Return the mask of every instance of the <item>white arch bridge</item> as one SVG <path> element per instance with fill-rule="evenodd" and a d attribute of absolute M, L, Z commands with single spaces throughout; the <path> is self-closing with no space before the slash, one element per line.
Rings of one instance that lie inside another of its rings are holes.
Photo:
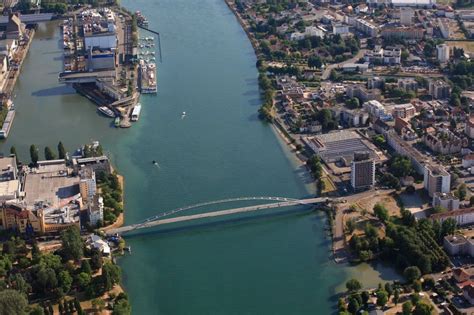
<path fill-rule="evenodd" d="M 240 213 L 251 212 L 267 209 L 273 209 L 298 205 L 311 205 L 325 203 L 338 203 L 342 201 L 337 198 L 333 199 L 325 198 L 317 198 L 299 199 L 280 197 L 264 197 L 242 197 L 225 199 L 200 203 L 171 210 L 149 218 L 139 223 L 112 229 L 106 231 L 107 234 L 121 234 L 141 229 L 153 227 L 168 224 L 195 220 L 207 218 L 223 216 Z M 185 215 L 169 218 L 169 216 L 189 210 L 212 205 L 229 203 L 241 201 L 271 201 L 271 203 L 260 204 L 252 206 L 241 207 L 224 210 L 214 211 L 190 215 Z"/>

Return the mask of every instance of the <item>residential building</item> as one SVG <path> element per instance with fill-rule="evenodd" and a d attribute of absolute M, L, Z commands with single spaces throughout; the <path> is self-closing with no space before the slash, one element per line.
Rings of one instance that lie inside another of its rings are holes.
<path fill-rule="evenodd" d="M 411 145 L 405 141 L 393 130 L 390 130 L 385 133 L 388 144 L 400 155 L 406 156 L 409 158 L 418 174 L 425 174 L 425 166 L 428 161 L 424 155 L 422 154 Z"/>
<path fill-rule="evenodd" d="M 439 62 L 444 63 L 448 62 L 450 57 L 450 47 L 446 44 L 441 44 L 436 46 L 437 52 L 437 58 Z"/>
<path fill-rule="evenodd" d="M 444 81 L 440 80 L 430 80 L 429 85 L 429 95 L 436 99 L 444 99 L 450 97 L 450 88 L 449 84 Z"/>
<path fill-rule="evenodd" d="M 380 77 L 369 77 L 367 83 L 368 89 L 382 89 L 385 83 L 385 82 L 384 78 Z"/>
<path fill-rule="evenodd" d="M 381 36 L 384 38 L 396 38 L 410 40 L 418 40 L 422 39 L 425 33 L 425 29 L 421 27 L 404 27 L 390 26 L 382 29 Z"/>
<path fill-rule="evenodd" d="M 411 78 L 401 78 L 403 79 L 398 79 L 398 87 L 405 90 L 406 91 L 414 91 L 416 92 L 418 88 L 418 83 L 415 79 Z"/>
<path fill-rule="evenodd" d="M 341 23 L 334 23 L 332 26 L 334 36 L 335 35 L 340 35 L 342 36 L 350 34 L 349 26 Z"/>
<path fill-rule="evenodd" d="M 346 125 L 352 127 L 358 127 L 365 126 L 367 123 L 369 118 L 369 114 L 365 111 L 361 109 L 353 109 L 355 110 L 344 109 L 341 113 L 341 121 Z"/>
<path fill-rule="evenodd" d="M 361 102 L 365 102 L 373 100 L 380 100 L 381 98 L 381 91 L 378 89 L 368 89 L 361 85 L 350 85 L 346 87 L 346 94 L 348 98 L 357 97 Z"/>
<path fill-rule="evenodd" d="M 463 297 L 472 305 L 474 305 L 474 285 L 472 284 L 466 285 L 468 286 L 463 287 Z"/>
<path fill-rule="evenodd" d="M 392 112 L 393 117 L 396 118 L 411 118 L 416 115 L 416 110 L 414 106 L 410 103 L 406 103 L 408 104 L 399 104 L 394 106 Z"/>
<path fill-rule="evenodd" d="M 92 199 L 97 193 L 97 190 L 95 173 L 92 168 L 88 167 L 82 167 L 79 173 L 80 178 L 79 187 L 79 188 L 81 196 L 84 201 L 88 201 Z"/>
<path fill-rule="evenodd" d="M 474 115 L 470 115 L 470 116 L 466 123 L 465 129 L 465 133 L 470 139 L 474 139 Z"/>
<path fill-rule="evenodd" d="M 441 207 L 449 211 L 458 210 L 459 208 L 460 200 L 451 193 L 444 193 L 436 192 L 438 193 L 434 193 L 432 203 L 434 208 L 435 207 Z"/>
<path fill-rule="evenodd" d="M 19 204 L 13 203 L 3 203 L 0 207 L 0 228 L 5 230 L 8 229 L 17 231 L 21 233 L 26 233 L 31 235 L 34 233 L 39 233 L 43 230 L 41 221 L 34 212 L 29 211 Z"/>
<path fill-rule="evenodd" d="M 434 152 L 448 155 L 451 154 L 455 154 L 461 152 L 463 146 L 468 144 L 467 142 L 457 136 L 449 130 L 445 129 L 438 129 L 433 132 L 428 132 L 423 136 L 423 140 L 424 144 L 428 147 Z"/>
<path fill-rule="evenodd" d="M 364 59 L 367 62 L 375 64 L 400 64 L 401 60 L 401 49 L 398 47 L 388 47 L 384 49 L 380 46 L 376 46 L 373 50 L 365 52 Z"/>
<path fill-rule="evenodd" d="M 372 118 L 374 122 L 377 119 L 381 119 L 379 120 L 386 121 L 393 120 L 393 118 L 391 114 L 387 112 L 385 107 L 383 104 L 376 100 L 371 100 L 364 103 L 364 107 Z"/>
<path fill-rule="evenodd" d="M 430 219 L 439 221 L 441 223 L 449 218 L 451 218 L 455 220 L 457 224 L 457 225 L 461 226 L 468 225 L 474 223 L 474 208 L 463 208 L 465 209 L 461 209 L 440 213 L 434 214 L 430 216 Z M 473 255 L 474 253 L 474 246 L 473 248 Z"/>
<path fill-rule="evenodd" d="M 474 154 L 472 153 L 470 154 L 464 155 L 462 158 L 462 167 L 466 169 L 471 167 L 474 166 Z"/>
<path fill-rule="evenodd" d="M 93 199 L 92 200 L 88 205 L 88 210 L 89 222 L 92 227 L 93 227 L 97 226 L 99 222 L 103 222 L 104 214 L 103 212 L 104 208 L 103 198 L 102 197 L 98 195 L 94 195 Z"/>
<path fill-rule="evenodd" d="M 451 178 L 450 173 L 445 170 L 442 166 L 438 165 L 426 164 L 424 171 L 424 187 L 427 191 L 430 197 L 433 197 L 434 194 L 438 192 L 445 193 L 450 193 L 450 182 Z"/>
<path fill-rule="evenodd" d="M 359 71 L 363 73 L 367 71 L 369 67 L 369 63 L 365 62 L 367 63 L 346 63 L 342 65 L 342 68 L 343 72 L 359 72 Z"/>
<path fill-rule="evenodd" d="M 404 8 L 400 8 L 400 24 L 407 26 L 413 25 L 414 11 L 412 8 L 410 8 L 402 7 Z"/>
<path fill-rule="evenodd" d="M 375 160 L 371 156 L 370 152 L 355 152 L 354 157 L 351 163 L 351 185 L 354 190 L 361 189 L 373 186 L 375 183 Z"/>
<path fill-rule="evenodd" d="M 474 246 L 473 242 L 472 242 L 462 235 L 458 234 L 454 235 L 448 235 L 444 237 L 443 242 L 443 247 L 449 255 L 453 256 L 462 255 L 472 255 L 474 252 Z"/>
<path fill-rule="evenodd" d="M 373 37 L 377 36 L 378 28 L 379 27 L 370 22 L 366 20 L 359 18 L 358 18 L 354 20 L 356 29 L 365 34 L 369 36 Z"/>

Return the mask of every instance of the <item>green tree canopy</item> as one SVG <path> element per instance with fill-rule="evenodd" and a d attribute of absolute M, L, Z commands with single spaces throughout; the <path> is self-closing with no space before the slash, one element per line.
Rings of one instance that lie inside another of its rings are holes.
<path fill-rule="evenodd" d="M 385 222 L 389 219 L 389 216 L 388 211 L 383 204 L 378 203 L 373 207 L 374 215 L 382 221 Z"/>
<path fill-rule="evenodd" d="M 39 159 L 39 156 L 37 147 L 34 144 L 30 146 L 30 153 L 31 163 L 34 165 L 36 165 Z"/>
<path fill-rule="evenodd" d="M 56 158 L 56 157 L 53 151 L 52 151 L 50 147 L 45 147 L 44 153 L 46 161 L 47 160 L 55 160 Z"/>
<path fill-rule="evenodd" d="M 421 273 L 420 269 L 416 266 L 410 266 L 405 269 L 403 275 L 404 273 L 404 276 L 407 280 L 409 283 L 413 283 L 414 281 L 419 279 L 421 277 Z"/>
<path fill-rule="evenodd" d="M 78 260 L 83 257 L 83 248 L 84 246 L 82 238 L 81 239 L 79 228 L 75 226 L 72 226 L 67 229 L 61 233 L 61 237 L 63 248 L 64 253 L 66 258 L 71 259 Z"/>
<path fill-rule="evenodd" d="M 26 310 L 28 303 L 24 295 L 19 292 L 15 290 L 8 289 L 0 292 L 0 315 L 21 315 L 26 314 L 25 310 Z"/>
<path fill-rule="evenodd" d="M 64 146 L 62 142 L 59 142 L 58 145 L 58 155 L 59 159 L 65 159 L 66 157 L 66 151 Z"/>
<path fill-rule="evenodd" d="M 348 290 L 348 291 L 352 292 L 360 290 L 362 288 L 362 284 L 356 279 L 351 279 L 346 282 L 346 287 Z"/>

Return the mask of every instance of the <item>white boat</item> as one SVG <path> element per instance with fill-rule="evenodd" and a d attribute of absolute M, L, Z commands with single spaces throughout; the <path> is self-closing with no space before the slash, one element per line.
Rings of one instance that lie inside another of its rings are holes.
<path fill-rule="evenodd" d="M 115 117 L 115 113 L 112 110 L 105 106 L 101 106 L 103 107 L 99 107 L 98 110 L 103 114 L 107 116 L 112 118 Z"/>
<path fill-rule="evenodd" d="M 182 116 L 185 116 L 186 114 L 186 112 L 184 110 L 182 113 Z"/>
<path fill-rule="evenodd" d="M 138 121 L 140 115 L 141 109 L 141 105 L 139 102 L 133 109 L 131 116 L 131 121 Z"/>

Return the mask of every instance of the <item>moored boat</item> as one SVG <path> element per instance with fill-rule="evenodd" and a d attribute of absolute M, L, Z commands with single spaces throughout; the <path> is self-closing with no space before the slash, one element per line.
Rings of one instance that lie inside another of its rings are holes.
<path fill-rule="evenodd" d="M 138 121 L 140 115 L 141 109 L 141 105 L 139 102 L 133 109 L 131 116 L 131 121 Z"/>
<path fill-rule="evenodd" d="M 105 106 L 102 106 L 98 108 L 98 111 L 107 116 L 112 118 L 115 117 L 115 113 L 112 110 Z"/>

